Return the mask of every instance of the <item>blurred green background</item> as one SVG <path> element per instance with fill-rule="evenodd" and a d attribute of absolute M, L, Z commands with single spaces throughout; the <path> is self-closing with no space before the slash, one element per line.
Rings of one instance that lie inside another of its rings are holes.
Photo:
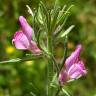
<path fill-rule="evenodd" d="M 71 51 L 74 50 L 76 44 L 80 43 L 83 45 L 82 58 L 84 61 L 87 67 L 88 73 L 86 77 L 83 77 L 78 80 L 75 81 L 70 83 L 65 87 L 68 92 L 74 96 L 96 96 L 96 0 L 59 0 L 58 5 L 59 3 L 61 7 L 65 4 L 69 6 L 70 5 L 76 5 L 71 9 L 71 14 L 66 24 L 65 28 L 66 28 L 72 24 L 76 25 L 75 26 L 75 27 L 70 34 L 68 44 L 69 52 L 73 52 Z M 47 63 L 45 60 L 41 59 L 40 60 L 26 61 L 27 62 L 17 63 L 12 63 L 0 64 L 0 96 L 32 96 L 33 92 L 38 92 L 35 90 L 37 90 L 44 94 L 45 86 L 44 87 L 46 76 L 45 71 L 45 67 Z M 27 51 L 23 51 L 17 50 L 15 48 L 12 44 L 12 38 L 14 33 L 19 29 L 18 18 L 21 15 L 25 16 L 31 25 L 31 17 L 27 11 L 26 5 L 28 5 L 33 8 L 37 8 L 39 0 L 0 0 L 0 61 L 5 60 L 16 58 L 22 58 L 26 55 Z M 56 58 L 59 60 L 63 54 L 62 53 L 62 44 L 60 44 L 56 49 Z M 54 1 L 55 0 L 43 0 L 48 6 L 52 6 Z M 37 96 L 40 96 L 39 92 Z"/>

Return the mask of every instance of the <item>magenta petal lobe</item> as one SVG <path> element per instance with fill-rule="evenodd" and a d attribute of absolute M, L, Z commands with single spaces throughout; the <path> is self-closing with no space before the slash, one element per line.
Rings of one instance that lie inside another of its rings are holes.
<path fill-rule="evenodd" d="M 63 86 L 64 82 L 65 84 L 68 78 L 67 72 L 66 71 L 62 71 L 59 75 L 59 82 L 61 86 L 62 84 Z"/>
<path fill-rule="evenodd" d="M 20 16 L 19 19 L 20 24 L 23 32 L 27 37 L 30 41 L 32 39 L 33 31 L 32 27 L 27 23 L 26 19 L 22 16 Z"/>
<path fill-rule="evenodd" d="M 78 44 L 75 50 L 71 55 L 72 56 L 70 56 L 66 59 L 65 64 L 66 69 L 67 71 L 70 67 L 71 66 L 75 63 L 79 61 L 81 49 L 82 49 L 82 47 L 79 43 L 79 46 Z"/>
<path fill-rule="evenodd" d="M 38 47 L 36 43 L 36 42 L 31 40 L 30 51 L 31 51 L 35 54 L 40 54 L 41 52 L 41 51 Z"/>
<path fill-rule="evenodd" d="M 29 42 L 26 36 L 24 35 L 22 31 L 17 31 L 14 35 L 14 37 L 12 41 L 17 49 L 23 49 L 23 50 L 28 48 L 29 46 Z"/>

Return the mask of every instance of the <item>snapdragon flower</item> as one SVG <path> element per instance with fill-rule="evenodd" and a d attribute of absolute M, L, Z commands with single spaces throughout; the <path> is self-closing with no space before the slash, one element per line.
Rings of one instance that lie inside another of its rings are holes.
<path fill-rule="evenodd" d="M 59 75 L 59 81 L 61 85 L 62 85 L 67 82 L 72 81 L 79 78 L 84 75 L 86 75 L 87 72 L 85 66 L 84 67 L 84 63 L 81 59 L 80 61 L 80 54 L 82 47 L 80 44 L 78 45 L 77 46 L 77 47 L 73 53 L 72 52 L 71 56 L 68 57 L 65 62 L 65 65 L 62 69 Z"/>
<path fill-rule="evenodd" d="M 33 39 L 33 36 L 34 32 L 31 26 L 27 23 L 26 19 L 22 16 L 19 17 L 19 21 L 21 28 L 21 30 L 19 30 L 15 33 L 13 38 L 12 41 L 17 49 L 26 50 L 28 50 L 35 54 L 40 54 L 41 52 L 41 51 L 38 47 L 36 43 Z"/>

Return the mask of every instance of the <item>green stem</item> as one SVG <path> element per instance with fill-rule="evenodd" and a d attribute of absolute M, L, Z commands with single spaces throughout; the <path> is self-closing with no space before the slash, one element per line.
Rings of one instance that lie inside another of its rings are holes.
<path fill-rule="evenodd" d="M 71 96 L 66 90 L 62 89 L 63 87 L 64 86 L 59 86 L 57 91 L 55 95 L 55 96 L 59 96 L 60 91 L 63 90 L 63 91 L 66 95 L 67 96 Z"/>
<path fill-rule="evenodd" d="M 59 86 L 59 87 L 55 95 L 56 96 L 58 96 L 60 91 L 61 91 L 62 87 L 63 86 Z"/>
<path fill-rule="evenodd" d="M 53 55 L 52 58 L 52 59 L 56 68 L 57 76 L 59 75 L 60 69 Z"/>
<path fill-rule="evenodd" d="M 61 63 L 60 71 L 61 71 L 63 66 L 64 66 L 67 55 L 67 47 L 68 37 L 66 35 L 64 43 L 64 54 L 63 59 Z"/>
<path fill-rule="evenodd" d="M 52 80 L 53 72 L 53 63 L 51 55 L 48 61 L 47 72 L 48 77 L 47 75 L 47 83 L 48 81 L 47 85 L 48 87 L 47 89 L 48 93 L 47 91 L 47 96 L 51 96 L 52 92 L 51 94 L 50 85 L 50 84 Z M 52 40 L 52 38 L 49 33 L 48 38 L 48 51 L 50 52 L 49 55 L 50 53 L 53 54 Z"/>

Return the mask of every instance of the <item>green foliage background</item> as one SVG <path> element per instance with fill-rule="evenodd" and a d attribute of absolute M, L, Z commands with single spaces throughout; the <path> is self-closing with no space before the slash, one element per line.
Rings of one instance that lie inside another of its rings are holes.
<path fill-rule="evenodd" d="M 81 56 L 83 59 L 87 67 L 88 71 L 88 72 L 87 76 L 79 79 L 74 82 L 69 83 L 65 88 L 72 96 L 96 96 L 96 0 L 59 0 L 58 3 L 61 7 L 65 4 L 68 6 L 73 4 L 74 6 L 71 11 L 71 14 L 66 24 L 65 28 L 66 28 L 72 24 L 76 25 L 75 26 L 75 27 L 72 31 L 69 36 L 68 49 L 69 47 L 69 53 L 73 51 L 74 49 L 76 44 L 81 43 L 83 46 L 83 50 Z M 45 83 L 46 76 L 45 71 L 45 67 L 47 63 L 45 60 L 39 59 L 41 60 L 33 60 L 29 62 L 16 63 L 12 63 L 0 64 L 0 96 L 32 96 L 32 92 L 37 92 L 37 90 L 44 94 L 45 86 L 44 86 L 46 82 Z M 29 5 L 33 9 L 37 7 L 38 5 L 39 0 L 0 0 L 0 61 L 5 60 L 16 58 L 22 58 L 26 55 L 27 51 L 24 51 L 16 50 L 12 44 L 12 38 L 14 33 L 19 29 L 18 18 L 21 15 L 25 16 L 30 24 L 31 24 L 31 17 L 27 11 L 27 9 L 25 5 Z M 56 56 L 57 60 L 59 60 L 63 54 L 62 53 L 62 44 L 59 44 L 59 47 L 56 48 Z M 53 4 L 54 0 L 43 0 L 43 2 L 47 4 L 50 8 Z M 42 96 L 39 94 L 38 92 L 38 96 Z"/>

